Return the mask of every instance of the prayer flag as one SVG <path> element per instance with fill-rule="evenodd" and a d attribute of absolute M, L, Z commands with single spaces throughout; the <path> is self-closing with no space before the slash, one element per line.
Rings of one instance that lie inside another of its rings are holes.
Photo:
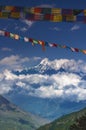
<path fill-rule="evenodd" d="M 73 15 L 73 10 L 71 9 L 62 9 L 62 15 Z"/>
<path fill-rule="evenodd" d="M 27 42 L 29 42 L 29 38 L 25 37 L 24 36 L 24 41 Z"/>
<path fill-rule="evenodd" d="M 19 35 L 15 34 L 14 37 L 14 39 L 18 40 L 19 39 Z"/>
<path fill-rule="evenodd" d="M 62 22 L 62 15 L 56 15 L 58 16 L 54 15 L 53 18 L 53 20 L 51 21 L 56 22 Z"/>
<path fill-rule="evenodd" d="M 39 15 L 42 11 L 42 8 L 37 7 L 35 8 L 34 9 L 34 13 L 38 13 Z"/>
<path fill-rule="evenodd" d="M 0 34 L 1 36 L 5 36 L 5 31 L 1 30 L 0 29 Z"/>
<path fill-rule="evenodd" d="M 11 12 L 10 18 L 12 18 L 19 19 L 21 15 L 20 16 L 20 12 Z"/>
<path fill-rule="evenodd" d="M 52 8 L 52 14 L 56 14 L 61 15 L 62 10 L 57 8 Z"/>

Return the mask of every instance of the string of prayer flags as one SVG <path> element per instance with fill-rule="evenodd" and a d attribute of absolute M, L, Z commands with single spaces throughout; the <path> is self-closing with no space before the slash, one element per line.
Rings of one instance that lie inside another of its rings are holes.
<path fill-rule="evenodd" d="M 72 9 L 56 8 L 52 8 L 36 7 L 30 7 L 32 8 L 26 7 L 10 6 L 0 6 L 0 18 L 11 19 L 25 19 L 33 21 L 44 21 L 59 22 L 81 22 L 86 23 L 86 10 L 84 9 Z"/>
<path fill-rule="evenodd" d="M 85 49 L 83 50 L 78 48 L 70 47 L 68 46 L 55 43 L 51 43 L 46 41 L 38 40 L 36 40 L 32 38 L 24 37 L 20 36 L 17 34 L 13 34 L 13 33 L 1 30 L 0 31 L 0 36 L 3 36 L 11 38 L 17 40 L 21 40 L 27 43 L 29 43 L 29 42 L 33 44 L 31 45 L 37 45 L 37 44 L 41 45 L 43 50 L 45 50 L 45 47 L 53 47 L 57 48 L 58 47 L 59 48 L 71 50 L 73 52 L 83 52 L 81 53 L 86 54 L 86 50 Z"/>
<path fill-rule="evenodd" d="M 18 12 L 26 12 L 36 14 L 36 13 L 39 14 L 55 14 L 68 15 L 77 15 L 81 13 L 82 12 L 84 12 L 84 9 L 71 9 L 57 8 L 41 7 L 23 7 L 19 6 L 21 7 L 17 6 L 0 6 L 0 11 L 5 11 Z"/>
<path fill-rule="evenodd" d="M 44 21 L 59 22 L 79 22 L 86 23 L 86 16 L 79 16 L 77 15 L 78 16 L 72 15 L 63 15 L 65 16 L 61 15 L 49 14 L 33 14 L 29 13 L 23 14 L 19 12 L 10 12 L 12 13 L 6 12 L 0 12 L 0 18 L 11 19 L 25 19 L 33 21 Z"/>

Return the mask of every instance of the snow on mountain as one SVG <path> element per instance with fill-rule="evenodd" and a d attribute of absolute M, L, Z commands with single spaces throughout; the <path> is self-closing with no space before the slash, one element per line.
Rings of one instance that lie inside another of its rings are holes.
<path fill-rule="evenodd" d="M 86 63 L 84 67 L 83 62 L 84 61 L 79 60 L 79 61 L 64 59 L 59 59 L 61 60 L 56 59 L 51 61 L 47 58 L 46 58 L 42 60 L 39 65 L 36 66 L 36 68 L 39 68 L 39 71 L 44 72 L 46 70 L 51 69 L 56 70 L 56 71 L 61 69 L 61 68 L 67 71 L 74 72 L 81 72 L 79 71 L 83 72 L 86 72 Z"/>
<path fill-rule="evenodd" d="M 45 59 L 41 60 L 41 62 L 37 65 L 33 67 L 30 67 L 21 71 L 21 72 L 18 73 L 23 74 L 28 74 L 26 73 L 31 74 L 39 73 L 46 74 L 54 74 L 58 72 L 58 71 L 61 72 L 63 71 L 77 73 L 86 73 L 86 63 L 84 63 L 84 62 L 80 60 L 76 61 L 72 59 L 73 60 L 65 59 L 60 59 L 50 60 L 47 58 L 43 58 Z"/>

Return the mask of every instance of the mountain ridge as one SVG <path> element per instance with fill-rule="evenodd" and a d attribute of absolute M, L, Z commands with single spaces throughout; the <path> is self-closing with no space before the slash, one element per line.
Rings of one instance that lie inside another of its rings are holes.
<path fill-rule="evenodd" d="M 36 129 L 39 130 L 69 130 L 70 126 L 75 123 L 76 120 L 86 114 L 86 106 L 85 108 L 80 110 L 81 111 L 74 112 L 63 116 L 57 119 L 50 123 L 40 127 L 41 128 Z"/>
<path fill-rule="evenodd" d="M 62 59 L 58 60 L 59 59 L 51 60 L 47 59 L 49 58 L 45 58 L 41 60 L 39 64 L 32 67 L 29 67 L 23 70 L 17 71 L 13 71 L 14 73 L 19 75 L 20 74 L 29 74 L 27 73 L 32 74 L 37 74 L 35 73 L 42 74 L 47 74 L 47 71 L 51 71 L 52 73 L 50 74 L 54 74 L 58 72 L 70 72 L 80 74 L 84 74 L 86 70 L 85 69 L 83 65 L 82 66 L 83 62 L 83 61 L 76 61 L 72 59 L 70 60 L 66 59 Z M 78 64 L 76 63 L 78 62 Z M 80 67 L 81 65 L 81 69 Z"/>
<path fill-rule="evenodd" d="M 14 129 L 19 130 L 34 130 L 42 124 L 42 123 L 45 124 L 45 120 L 41 118 L 37 117 L 39 116 L 34 116 L 34 115 L 28 112 L 29 113 L 27 113 L 19 108 L 15 105 L 13 104 L 5 98 L 4 97 L 0 95 L 0 129 L 3 130 L 16 130 Z"/>

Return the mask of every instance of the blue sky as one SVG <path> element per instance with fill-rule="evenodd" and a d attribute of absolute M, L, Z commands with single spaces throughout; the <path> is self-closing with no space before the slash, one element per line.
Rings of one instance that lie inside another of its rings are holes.
<path fill-rule="evenodd" d="M 64 44 L 71 47 L 76 47 L 82 49 L 86 49 L 86 43 L 85 45 L 86 39 L 86 35 L 85 37 L 86 31 L 86 25 L 82 23 L 69 23 L 63 22 L 59 23 L 49 22 L 35 22 L 20 20 L 0 19 L 0 29 L 3 29 L 20 35 L 29 37 L 50 42 L 58 43 L 64 45 Z M 85 55 L 81 53 L 74 53 L 68 50 L 64 49 L 52 48 L 48 47 L 44 53 L 41 48 L 41 47 L 37 45 L 34 48 L 29 42 L 28 44 L 22 41 L 16 41 L 9 38 L 1 37 L 0 38 L 0 50 L 1 48 L 0 54 L 0 58 L 2 58 L 6 56 L 15 55 L 25 56 L 30 57 L 34 57 L 34 56 L 43 58 L 47 57 L 50 59 L 58 59 L 62 58 L 75 59 L 80 59 L 85 60 L 86 55 Z M 21 0 L 21 2 L 20 2 L 17 0 L 11 0 L 9 1 L 5 0 L 1 0 L 0 3 L 0 5 L 7 5 L 26 6 L 31 7 L 40 6 L 49 7 L 66 8 L 85 9 L 86 2 L 84 0 L 80 1 L 76 0 L 65 0 L 65 3 L 64 0 L 36 0 Z M 4 48 L 9 48 L 7 49 L 2 49 Z"/>
<path fill-rule="evenodd" d="M 64 92 L 65 94 L 65 99 L 70 98 L 70 100 L 75 97 L 76 97 L 76 102 L 79 101 L 86 100 L 86 80 L 82 78 L 82 76 L 77 74 L 81 72 L 85 74 L 86 76 L 86 55 L 82 53 L 78 53 L 72 52 L 69 50 L 58 48 L 54 48 L 46 47 L 46 51 L 42 51 L 42 47 L 38 45 L 37 45 L 33 47 L 30 43 L 26 43 L 22 41 L 18 40 L 18 41 L 8 38 L 0 36 L 0 89 L 0 94 L 4 94 L 9 92 L 10 91 L 15 91 L 13 87 L 14 85 L 18 86 L 16 88 L 16 90 L 19 85 L 22 89 L 25 89 L 28 93 L 35 92 L 36 96 L 44 98 L 49 97 L 54 97 L 55 94 L 57 96 L 56 97 L 64 99 Z M 72 23 L 60 22 L 58 23 L 42 21 L 41 22 L 37 21 L 38 22 L 24 20 L 2 19 L 0 19 L 0 30 L 4 30 L 24 36 L 30 37 L 38 40 L 42 40 L 59 44 L 65 45 L 82 49 L 86 49 L 86 24 L 80 23 Z M 47 7 L 68 8 L 81 9 L 85 9 L 86 7 L 86 1 L 84 0 L 30 0 L 0 0 L 0 5 L 5 5 L 24 6 L 33 7 L 38 6 Z M 46 76 L 42 74 L 32 75 L 26 74 L 28 75 L 23 75 L 21 79 L 21 75 L 18 76 L 14 74 L 12 70 L 21 69 L 23 70 L 26 66 L 27 67 L 40 63 L 39 61 L 43 59 L 44 58 L 46 58 L 42 61 L 42 65 L 45 65 L 45 70 L 48 63 L 52 69 L 53 66 L 56 70 L 58 70 L 62 67 L 66 69 L 66 72 L 61 73 L 52 75 L 51 76 L 47 75 Z M 34 88 L 33 84 L 39 85 L 39 88 Z M 51 83 L 51 85 L 49 84 L 47 83 Z M 31 94 L 34 95 L 34 93 Z M 72 87 L 74 86 L 75 88 Z"/>

